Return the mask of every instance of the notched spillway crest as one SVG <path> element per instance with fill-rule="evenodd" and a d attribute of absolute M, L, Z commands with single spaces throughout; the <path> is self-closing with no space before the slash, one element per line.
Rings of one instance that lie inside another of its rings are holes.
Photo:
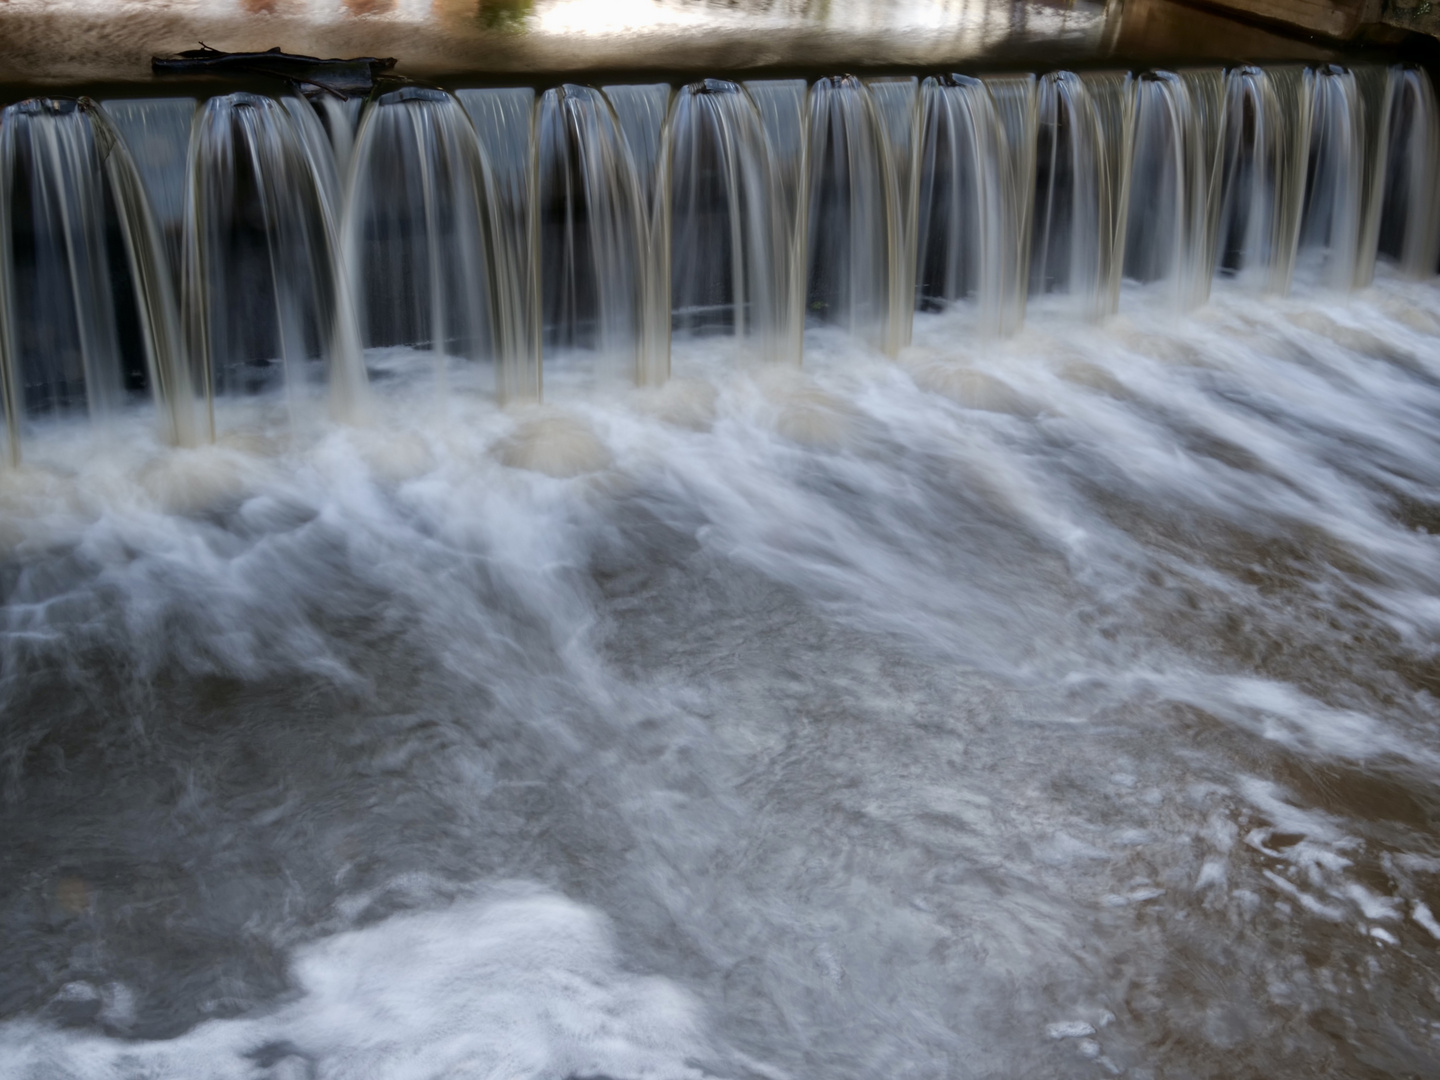
<path fill-rule="evenodd" d="M 399 89 L 368 100 L 231 93 L 206 100 L 26 100 L 0 113 L 0 358 L 8 456 L 18 461 L 28 429 L 76 410 L 101 419 L 135 398 L 157 402 L 168 439 L 183 443 L 214 437 L 216 397 L 269 394 L 298 421 L 322 394 L 342 417 L 364 411 L 368 357 L 399 347 L 430 354 L 439 374 L 460 361 L 489 372 L 488 389 L 499 400 L 539 399 L 543 372 L 579 371 L 594 384 L 658 384 L 667 378 L 672 336 L 734 335 L 758 359 L 799 364 L 806 324 L 836 324 L 892 355 L 909 343 L 915 310 L 972 310 L 976 334 L 1011 335 L 1023 325 L 1027 302 L 1071 304 L 1078 319 L 1114 313 L 1124 279 L 1150 284 L 1180 309 L 1204 302 L 1215 274 L 1243 276 L 1282 294 L 1297 274 L 1341 289 L 1366 284 L 1380 255 L 1418 276 L 1435 272 L 1440 233 L 1437 113 L 1430 79 L 1418 68 L 1244 67 L 1173 72 L 774 81 L 531 89 Z"/>
<path fill-rule="evenodd" d="M 1245 67 L 1169 72 L 1103 72 L 440 90 L 20 103 L 0 113 L 0 263 L 6 439 L 22 466 L 0 472 L 0 1077 L 45 1077 L 798 1078 L 1431 1075 L 1440 912 L 1435 641 L 1440 640 L 1440 384 L 1436 105 L 1427 75 L 1411 68 Z"/>

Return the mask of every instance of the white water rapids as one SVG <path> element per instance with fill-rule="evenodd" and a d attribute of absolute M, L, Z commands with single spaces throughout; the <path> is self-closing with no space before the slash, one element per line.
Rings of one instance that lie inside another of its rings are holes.
<path fill-rule="evenodd" d="M 293 422 L 266 395 L 220 401 L 216 445 L 164 446 L 152 414 L 127 412 L 97 426 L 54 420 L 27 435 L 25 465 L 0 474 L 5 824 L 0 840 L 0 1076 L 8 1078 L 732 1078 L 1425 1076 L 1440 1068 L 1440 843 L 1434 830 L 1440 711 L 1440 288 L 1381 272 L 1367 290 L 1265 297 L 1220 280 L 1207 307 L 1182 315 L 1128 284 L 1116 319 L 1091 327 L 1032 302 L 1023 331 L 1004 342 L 976 338 L 961 311 L 921 315 L 897 361 L 832 328 L 807 331 L 805 371 L 736 364 L 733 338 L 677 343 L 665 388 L 566 394 L 564 371 L 547 372 L 547 404 L 498 408 L 454 371 L 439 405 L 429 354 L 372 353 L 375 413 L 367 423 Z"/>

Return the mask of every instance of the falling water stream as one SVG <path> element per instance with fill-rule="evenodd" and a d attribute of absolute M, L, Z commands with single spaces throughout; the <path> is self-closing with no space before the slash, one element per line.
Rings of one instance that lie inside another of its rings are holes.
<path fill-rule="evenodd" d="M 1440 217 L 1440 112 L 1420 69 L 1244 66 L 1201 70 L 486 89 L 389 88 L 363 103 L 234 92 L 204 100 L 29 100 L 0 111 L 0 941 L 0 1078 L 302 1078 L 1182 1078 L 1430 1076 L 1440 1065 Z"/>

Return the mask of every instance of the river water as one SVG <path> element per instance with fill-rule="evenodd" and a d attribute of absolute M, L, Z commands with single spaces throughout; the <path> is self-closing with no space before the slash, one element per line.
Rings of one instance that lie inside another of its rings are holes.
<path fill-rule="evenodd" d="M 166 446 L 143 411 L 92 426 L 56 420 L 27 436 L 25 465 L 0 475 L 4 828 L 0 832 L 0 1077 L 730 1078 L 1423 1076 L 1440 1069 L 1440 844 L 1435 833 L 1440 611 L 1440 290 L 1381 269 L 1375 285 L 1349 295 L 1302 285 L 1283 299 L 1219 280 L 1209 304 L 1187 315 L 1127 284 L 1116 317 L 1096 327 L 1032 304 L 1024 330 L 1003 342 L 977 336 L 961 309 L 919 316 L 897 361 L 830 327 L 807 330 L 805 370 L 746 363 L 734 338 L 677 342 L 664 388 L 581 393 L 547 368 L 547 405 L 496 406 L 453 370 L 441 399 L 433 365 L 400 348 L 370 353 L 373 414 L 353 425 L 264 396 L 219 401 L 215 445 Z"/>

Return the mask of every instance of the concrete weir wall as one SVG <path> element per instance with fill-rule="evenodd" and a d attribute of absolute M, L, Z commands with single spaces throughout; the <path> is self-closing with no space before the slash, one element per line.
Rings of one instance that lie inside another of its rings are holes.
<path fill-rule="evenodd" d="M 724 4 L 692 0 L 0 0 L 0 103 L 45 90 L 63 93 L 123 84 L 137 91 L 155 82 L 150 59 L 205 44 L 226 51 L 260 51 L 277 45 L 289 52 L 325 56 L 397 57 L 396 74 L 416 79 L 542 83 L 569 76 L 587 81 L 602 74 L 680 80 L 699 74 L 817 76 L 842 71 L 1050 69 L 1078 65 L 1150 66 L 1207 63 L 1343 60 L 1374 52 L 1436 65 L 1440 22 L 1429 0 L 731 0 Z"/>
<path fill-rule="evenodd" d="M 1081 63 L 1323 59 L 1385 26 L 1434 31 L 1428 0 L 1087 0 L 740 0 L 722 6 L 679 0 L 165 0 L 0 0 L 0 86 L 72 85 L 97 81 L 148 82 L 150 57 L 206 44 L 227 51 L 261 50 L 278 44 L 288 51 L 325 56 L 394 55 L 400 74 L 423 79 L 462 75 L 542 79 L 571 72 L 654 73 L 865 70 L 963 65 L 971 68 Z M 1388 29 L 1381 45 L 1405 38 L 1404 30 Z"/>
<path fill-rule="evenodd" d="M 1368 29 L 1383 27 L 1414 31 L 1440 38 L 1440 9 L 1430 0 L 1208 0 L 1213 6 L 1295 29 L 1312 32 L 1336 39 L 1349 40 Z"/>
<path fill-rule="evenodd" d="M 1340 39 L 1350 39 L 1363 26 L 1380 23 L 1385 0 L 1211 0 L 1216 6 L 1242 14 Z"/>
<path fill-rule="evenodd" d="M 981 57 L 1017 58 L 1040 49 L 1059 59 L 1102 53 L 1121 9 L 1102 0 L 839 0 L 819 4 L 796 0 L 742 0 L 726 5 L 673 0 L 167 0 L 0 0 L 0 79 L 144 78 L 152 55 L 195 47 L 198 41 L 230 52 L 282 46 L 288 51 L 327 56 L 374 55 L 398 57 L 398 74 L 424 78 L 466 73 L 547 74 L 580 71 L 749 71 L 768 68 L 823 69 L 972 62 Z"/>

